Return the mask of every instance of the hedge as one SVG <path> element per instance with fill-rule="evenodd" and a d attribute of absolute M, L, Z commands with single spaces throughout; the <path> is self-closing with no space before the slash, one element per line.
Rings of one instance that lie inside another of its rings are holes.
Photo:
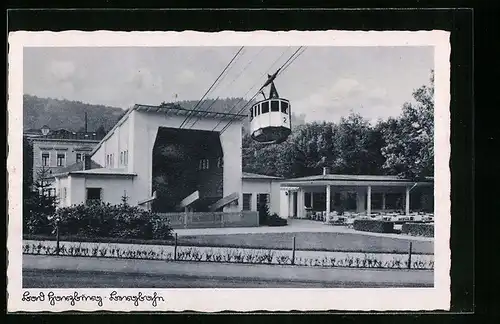
<path fill-rule="evenodd" d="M 112 238 L 145 239 L 155 239 L 164 240 L 172 237 L 172 228 L 158 214 L 143 210 L 138 207 L 126 204 L 114 205 L 104 203 L 87 205 L 81 204 L 58 209 L 52 220 L 58 220 L 59 232 L 61 236 L 71 236 L 91 238 L 105 237 Z M 26 232 L 23 234 L 50 234 L 49 233 L 32 232 Z"/>
<path fill-rule="evenodd" d="M 356 219 L 355 221 L 354 219 L 353 227 L 355 230 L 368 232 L 387 233 L 394 233 L 394 223 L 389 221 L 378 220 L 364 219 Z"/>
<path fill-rule="evenodd" d="M 272 214 L 266 219 L 265 224 L 269 226 L 286 226 L 287 224 L 287 220 L 278 216 L 277 214 Z"/>
<path fill-rule="evenodd" d="M 405 223 L 402 227 L 402 233 L 410 235 L 417 236 L 434 237 L 434 225 L 432 222 L 431 224 L 427 223 Z"/>

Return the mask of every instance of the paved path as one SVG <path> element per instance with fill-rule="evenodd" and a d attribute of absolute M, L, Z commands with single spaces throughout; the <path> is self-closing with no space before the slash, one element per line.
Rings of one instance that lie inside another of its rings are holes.
<path fill-rule="evenodd" d="M 75 289 L 80 288 L 134 288 L 138 289 L 153 288 L 374 288 L 378 287 L 385 288 L 394 286 L 389 283 L 369 283 L 357 282 L 337 281 L 333 282 L 317 281 L 297 281 L 252 279 L 242 278 L 214 277 L 204 277 L 184 275 L 149 275 L 130 273 L 87 272 L 79 271 L 53 270 L 23 270 L 23 287 L 44 289 L 65 288 Z M 422 287 L 422 285 L 414 284 L 407 284 L 406 287 Z M 394 287 L 402 287 L 400 283 Z"/>
<path fill-rule="evenodd" d="M 345 226 L 341 226 L 327 225 L 321 222 L 308 220 L 288 219 L 289 225 L 285 226 L 269 227 L 249 227 L 227 228 L 214 228 L 192 229 L 175 229 L 174 232 L 181 236 L 212 235 L 241 234 L 268 233 L 279 233 L 302 232 L 315 232 L 338 233 L 350 233 L 354 234 L 399 239 L 418 241 L 434 241 L 434 238 L 430 237 L 419 237 L 401 234 L 363 232 L 348 228 Z"/>
<path fill-rule="evenodd" d="M 225 280 L 223 278 L 231 278 L 241 281 L 242 279 L 262 281 L 282 280 L 286 281 L 338 283 L 349 283 L 353 285 L 372 286 L 399 286 L 403 287 L 414 286 L 428 287 L 433 285 L 433 271 L 419 270 L 348 269 L 336 268 L 313 268 L 294 266 L 229 264 L 225 263 L 181 262 L 174 262 L 139 260 L 125 260 L 98 258 L 45 256 L 23 255 L 23 271 L 48 271 L 52 270 L 67 271 L 113 273 L 117 276 L 124 274 L 132 274 L 170 276 L 190 276 L 200 278 Z"/>

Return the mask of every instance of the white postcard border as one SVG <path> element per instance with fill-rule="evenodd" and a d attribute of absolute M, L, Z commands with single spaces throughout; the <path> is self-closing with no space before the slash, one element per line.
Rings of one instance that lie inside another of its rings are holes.
<path fill-rule="evenodd" d="M 106 31 L 86 32 L 76 31 L 54 32 L 15 32 L 9 34 L 8 115 L 8 149 L 7 167 L 9 180 L 8 199 L 8 264 L 7 273 L 8 311 L 92 311 L 107 310 L 128 312 L 133 311 L 182 311 L 186 310 L 212 312 L 228 310 L 235 311 L 255 311 L 259 310 L 282 311 L 296 310 L 309 311 L 340 310 L 353 311 L 448 310 L 450 306 L 450 211 L 450 171 L 449 167 L 450 151 L 450 53 L 449 32 L 436 31 L 372 31 L 368 32 L 346 31 L 303 31 L 271 32 L 267 31 L 203 33 L 191 31 L 179 32 L 116 32 Z M 23 46 L 87 47 L 92 46 L 243 46 L 435 46 L 435 171 L 435 240 L 435 271 L 434 288 L 278 289 L 22 289 L 22 190 L 23 68 Z M 114 290 L 122 294 L 136 294 L 140 291 L 146 294 L 156 292 L 166 300 L 155 307 L 151 304 L 142 303 L 137 307 L 129 303 L 105 303 L 101 308 L 94 302 L 78 303 L 74 306 L 62 302 L 52 306 L 47 303 L 27 303 L 21 301 L 23 292 L 29 291 L 33 294 L 52 291 L 57 294 L 71 293 L 108 295 Z"/>

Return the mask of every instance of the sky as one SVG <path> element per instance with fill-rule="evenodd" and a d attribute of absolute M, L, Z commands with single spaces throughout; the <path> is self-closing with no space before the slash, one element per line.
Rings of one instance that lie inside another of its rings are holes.
<path fill-rule="evenodd" d="M 37 96 L 81 101 L 92 104 L 101 104 L 125 109 L 137 104 L 157 105 L 178 100 L 200 100 L 241 47 L 197 47 L 25 47 L 23 55 L 24 93 Z M 274 83 L 281 97 L 290 100 L 294 114 L 304 114 L 306 121 L 336 121 L 352 112 L 357 113 L 370 120 L 400 115 L 402 104 L 412 100 L 412 91 L 429 82 L 430 73 L 434 66 L 433 47 L 336 47 L 305 47 L 286 69 L 280 72 Z M 289 59 L 299 47 L 258 47 L 244 46 L 240 53 L 205 98 L 243 97 L 250 99 L 267 79 L 266 74 L 273 73 Z"/>

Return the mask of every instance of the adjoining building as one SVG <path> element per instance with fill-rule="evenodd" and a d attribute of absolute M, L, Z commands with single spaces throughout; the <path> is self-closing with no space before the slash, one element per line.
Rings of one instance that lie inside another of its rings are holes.
<path fill-rule="evenodd" d="M 327 223 L 333 213 L 347 213 L 368 215 L 399 213 L 409 215 L 413 212 L 433 212 L 433 179 L 429 178 L 417 182 L 395 176 L 361 175 L 348 175 L 330 174 L 326 167 L 321 175 L 311 176 L 285 180 L 281 182 L 280 216 L 286 218 L 310 218 L 320 212 Z"/>
<path fill-rule="evenodd" d="M 46 181 L 53 184 L 53 175 L 70 170 L 74 170 L 75 166 L 82 165 L 86 155 L 90 154 L 106 133 L 82 131 L 84 132 L 75 132 L 64 129 L 58 129 L 52 130 L 46 125 L 39 129 L 31 129 L 23 131 L 23 136 L 29 140 L 32 144 L 33 154 L 32 168 L 33 172 L 32 176 L 35 181 L 41 176 L 41 171 L 44 170 L 43 175 Z M 51 191 L 55 191 L 55 188 L 47 188 Z"/>
<path fill-rule="evenodd" d="M 280 214 L 280 183 L 285 179 L 278 177 L 270 176 L 252 173 L 243 172 L 243 197 L 242 206 L 243 210 L 257 211 L 261 204 L 267 204 L 269 207 L 269 212 L 272 214 Z"/>

